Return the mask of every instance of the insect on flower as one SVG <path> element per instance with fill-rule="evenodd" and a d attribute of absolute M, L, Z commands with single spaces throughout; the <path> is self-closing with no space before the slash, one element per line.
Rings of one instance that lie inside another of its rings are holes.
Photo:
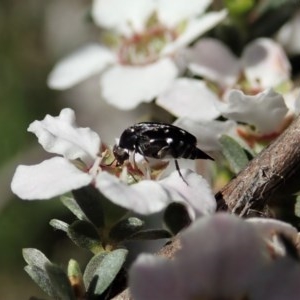
<path fill-rule="evenodd" d="M 164 123 L 152 122 L 141 122 L 129 127 L 130 128 L 125 129 L 120 138 L 119 144 L 114 146 L 113 152 L 118 164 L 121 165 L 129 158 L 129 152 L 138 153 L 142 155 L 147 161 L 146 157 L 160 159 L 175 159 L 175 166 L 181 178 L 185 181 L 181 173 L 177 159 L 182 158 L 195 160 L 196 159 L 207 159 L 214 160 L 210 156 L 205 153 L 196 146 L 196 137 L 188 132 L 176 126 Z"/>

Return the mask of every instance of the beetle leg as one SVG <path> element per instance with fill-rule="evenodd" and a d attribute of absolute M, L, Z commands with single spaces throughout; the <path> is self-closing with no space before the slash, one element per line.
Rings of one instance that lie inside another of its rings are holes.
<path fill-rule="evenodd" d="M 185 180 L 180 170 L 179 165 L 177 159 L 175 159 L 175 163 L 176 169 L 178 172 L 183 181 L 188 185 L 187 181 Z"/>

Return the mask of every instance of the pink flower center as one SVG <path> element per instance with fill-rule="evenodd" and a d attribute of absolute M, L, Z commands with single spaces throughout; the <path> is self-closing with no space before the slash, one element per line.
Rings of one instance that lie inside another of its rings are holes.
<path fill-rule="evenodd" d="M 169 43 L 173 41 L 177 38 L 177 33 L 173 30 L 171 30 L 160 25 L 157 25 L 148 29 L 144 33 L 135 34 L 129 38 L 123 40 L 120 48 L 119 49 L 119 60 L 120 64 L 127 65 L 140 65 L 142 66 L 147 64 L 152 63 L 160 58 L 162 49 Z"/>

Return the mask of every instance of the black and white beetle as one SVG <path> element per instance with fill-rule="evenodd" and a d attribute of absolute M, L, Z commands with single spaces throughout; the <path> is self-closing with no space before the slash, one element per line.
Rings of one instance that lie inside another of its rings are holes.
<path fill-rule="evenodd" d="M 183 180 L 185 181 L 180 171 L 177 159 L 182 158 L 195 160 L 196 159 L 207 159 L 214 160 L 210 156 L 205 153 L 196 146 L 196 137 L 188 132 L 178 127 L 166 123 L 150 122 L 141 122 L 127 128 L 122 134 L 119 141 L 119 144 L 114 146 L 113 151 L 115 157 L 119 165 L 122 165 L 129 157 L 129 151 L 137 152 L 145 157 L 161 159 L 170 158 L 175 160 L 176 169 Z"/>

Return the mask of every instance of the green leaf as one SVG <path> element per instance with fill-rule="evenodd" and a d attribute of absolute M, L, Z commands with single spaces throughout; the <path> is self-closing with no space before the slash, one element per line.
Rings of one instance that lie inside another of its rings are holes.
<path fill-rule="evenodd" d="M 86 216 L 78 204 L 73 197 L 62 196 L 60 199 L 64 206 L 65 206 L 80 220 L 88 220 Z"/>
<path fill-rule="evenodd" d="M 68 277 L 70 281 L 74 291 L 76 292 L 76 298 L 79 299 L 84 299 L 86 291 L 84 286 L 82 273 L 79 265 L 77 261 L 73 259 L 70 259 L 68 265 L 68 272 L 67 270 Z"/>
<path fill-rule="evenodd" d="M 51 219 L 53 220 L 50 220 L 49 224 L 54 228 L 58 230 L 63 230 L 61 231 L 67 232 L 68 230 L 69 224 L 67 224 L 67 223 L 60 220 L 55 219 Z"/>
<path fill-rule="evenodd" d="M 22 251 L 23 257 L 27 264 L 31 266 L 32 265 L 33 265 L 45 270 L 45 264 L 50 262 L 46 256 L 40 251 L 38 249 L 32 248 L 24 248 Z"/>
<path fill-rule="evenodd" d="M 245 151 L 234 139 L 229 136 L 225 135 L 221 135 L 223 136 L 220 138 L 221 148 L 222 146 L 222 151 L 224 155 L 228 161 L 233 172 L 236 173 L 240 172 L 248 163 L 249 161 L 247 155 Z"/>
<path fill-rule="evenodd" d="M 88 186 L 75 190 L 72 191 L 72 192 L 76 201 L 78 205 L 81 209 L 90 222 L 94 224 L 97 228 L 103 228 L 104 226 L 104 215 L 103 208 L 101 202 L 101 197 L 100 193 L 97 189 L 92 186 Z"/>
<path fill-rule="evenodd" d="M 77 261 L 73 259 L 70 259 L 70 260 L 68 264 L 68 277 L 74 276 L 75 277 L 82 277 L 82 275 L 80 267 Z"/>
<path fill-rule="evenodd" d="M 263 36 L 270 36 L 276 33 L 284 23 L 291 19 L 295 12 L 299 7 L 299 2 L 294 0 L 284 0 L 286 1 L 278 0 L 269 0 L 265 1 L 261 1 L 260 5 L 256 5 L 254 10 L 251 12 L 252 20 L 250 30 L 250 39 L 254 39 Z"/>
<path fill-rule="evenodd" d="M 87 265 L 84 272 L 83 277 L 84 282 L 86 289 L 88 288 L 93 278 L 98 267 L 101 263 L 104 258 L 109 252 L 105 251 L 106 252 L 101 252 L 93 256 Z"/>
<path fill-rule="evenodd" d="M 57 298 L 57 295 L 46 270 L 46 265 L 51 263 L 45 255 L 40 251 L 36 249 L 32 248 L 25 248 L 22 252 L 24 258 L 28 265 L 23 268 L 32 279 L 44 292 L 50 296 L 50 297 Z"/>
<path fill-rule="evenodd" d="M 84 280 L 85 284 L 88 288 L 88 295 L 101 295 L 111 284 L 121 269 L 126 259 L 127 253 L 128 255 L 128 250 L 124 249 L 118 249 L 113 251 L 106 254 L 102 253 L 93 257 L 89 263 L 84 274 Z"/>
<path fill-rule="evenodd" d="M 129 237 L 130 240 L 151 240 L 160 239 L 169 238 L 172 236 L 169 231 L 162 229 L 149 229 L 147 230 L 143 230 L 136 233 Z"/>
<path fill-rule="evenodd" d="M 255 1 L 253 0 L 242 0 L 244 1 L 238 0 L 224 0 L 224 4 L 227 9 L 228 9 L 230 14 L 236 15 L 240 15 L 244 14 L 250 10 L 251 10 L 254 5 L 255 5 Z"/>
<path fill-rule="evenodd" d="M 67 233 L 71 240 L 78 246 L 89 250 L 94 253 L 96 253 L 102 250 L 102 247 L 98 232 L 92 224 L 86 221 L 77 220 L 68 227 L 68 229 Z"/>
<path fill-rule="evenodd" d="M 177 202 L 174 202 L 167 206 L 165 210 L 164 215 L 164 221 L 167 227 L 172 233 L 174 235 L 175 235 L 180 232 L 183 228 L 187 227 L 191 222 L 191 218 L 190 217 L 187 209 L 185 205 L 181 203 Z"/>
<path fill-rule="evenodd" d="M 52 264 L 47 264 L 45 267 L 50 279 L 53 286 L 60 299 L 67 300 L 76 300 L 73 290 L 68 277 L 66 273 L 59 266 Z"/>
<path fill-rule="evenodd" d="M 121 242 L 129 238 L 130 236 L 144 228 L 144 222 L 141 220 L 135 217 L 130 217 L 119 222 L 112 228 L 109 234 L 110 239 L 111 239 L 115 242 Z"/>
<path fill-rule="evenodd" d="M 28 265 L 24 267 L 24 269 L 34 282 L 49 296 L 56 299 L 58 298 L 58 294 L 57 294 L 45 269 L 43 269 L 35 265 Z"/>
<path fill-rule="evenodd" d="M 298 217 L 300 217 L 300 195 L 298 195 L 296 196 L 295 205 L 295 215 Z"/>

